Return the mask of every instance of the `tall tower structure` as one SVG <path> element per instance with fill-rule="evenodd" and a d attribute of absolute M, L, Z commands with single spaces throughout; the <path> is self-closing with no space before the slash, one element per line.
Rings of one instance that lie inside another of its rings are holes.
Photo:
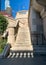
<path fill-rule="evenodd" d="M 5 0 L 5 9 L 7 13 L 11 15 L 12 14 L 12 10 L 10 5 L 10 1 L 9 0 Z"/>

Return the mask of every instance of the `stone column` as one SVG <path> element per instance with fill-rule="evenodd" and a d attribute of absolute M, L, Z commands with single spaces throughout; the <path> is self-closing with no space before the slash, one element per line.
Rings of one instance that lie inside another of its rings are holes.
<path fill-rule="evenodd" d="M 44 8 L 41 12 L 41 15 L 43 19 L 43 27 L 45 39 L 46 39 L 46 12 Z"/>
<path fill-rule="evenodd" d="M 43 24 L 44 34 L 46 40 L 46 17 L 44 18 L 43 19 Z"/>
<path fill-rule="evenodd" d="M 8 43 L 12 44 L 10 45 L 13 46 L 15 41 L 14 29 L 14 28 L 9 27 L 8 30 Z"/>
<path fill-rule="evenodd" d="M 30 31 L 32 38 L 32 44 L 36 45 L 39 44 L 39 45 L 42 44 L 42 36 L 41 31 L 42 33 L 41 24 L 42 26 L 41 21 L 41 20 L 38 14 L 40 14 L 36 12 L 38 11 L 34 10 L 35 9 L 31 7 L 30 16 L 30 17 L 29 21 L 30 19 L 29 23 Z M 40 35 L 39 36 L 39 34 L 40 34 Z"/>
<path fill-rule="evenodd" d="M 30 14 L 30 18 L 29 25 L 30 31 L 32 38 L 31 36 L 32 40 L 32 44 L 36 45 L 36 39 L 35 41 L 36 37 L 35 35 L 34 35 L 37 30 L 37 26 L 35 20 L 36 22 L 36 12 L 31 6 Z"/>

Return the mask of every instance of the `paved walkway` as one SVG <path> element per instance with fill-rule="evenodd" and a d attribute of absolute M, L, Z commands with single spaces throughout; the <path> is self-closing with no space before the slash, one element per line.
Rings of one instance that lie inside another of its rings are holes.
<path fill-rule="evenodd" d="M 37 56 L 33 58 L 18 58 L 6 59 L 0 59 L 0 65 L 46 65 L 46 56 Z"/>

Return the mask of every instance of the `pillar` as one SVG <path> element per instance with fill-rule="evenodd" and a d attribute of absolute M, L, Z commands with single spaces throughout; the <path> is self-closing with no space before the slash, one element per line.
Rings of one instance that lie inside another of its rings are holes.
<path fill-rule="evenodd" d="M 42 26 L 41 22 L 42 22 L 40 18 L 39 13 L 35 10 L 33 10 L 35 9 L 31 7 L 30 14 L 30 19 L 29 23 L 30 31 L 32 38 L 32 44 L 34 45 L 38 45 L 36 44 L 41 45 L 42 43 L 42 32 L 41 34 L 42 30 L 41 27 L 42 29 L 41 24 Z"/>
<path fill-rule="evenodd" d="M 41 12 L 41 15 L 43 19 L 43 24 L 44 36 L 46 40 L 46 12 L 44 8 Z"/>
<path fill-rule="evenodd" d="M 45 40 L 46 38 L 46 17 L 44 18 L 43 19 L 43 24 L 44 34 Z"/>

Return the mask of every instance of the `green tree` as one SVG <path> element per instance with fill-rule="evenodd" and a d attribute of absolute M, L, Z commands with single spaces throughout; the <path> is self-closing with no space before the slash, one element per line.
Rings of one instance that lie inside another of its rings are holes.
<path fill-rule="evenodd" d="M 8 23 L 7 19 L 1 14 L 0 15 L 0 52 L 1 54 L 6 44 L 7 40 L 2 38 L 1 35 L 3 34 L 7 27 Z"/>
<path fill-rule="evenodd" d="M 8 22 L 5 17 L 1 14 L 0 15 L 0 34 L 3 34 L 7 27 L 8 23 Z"/>

